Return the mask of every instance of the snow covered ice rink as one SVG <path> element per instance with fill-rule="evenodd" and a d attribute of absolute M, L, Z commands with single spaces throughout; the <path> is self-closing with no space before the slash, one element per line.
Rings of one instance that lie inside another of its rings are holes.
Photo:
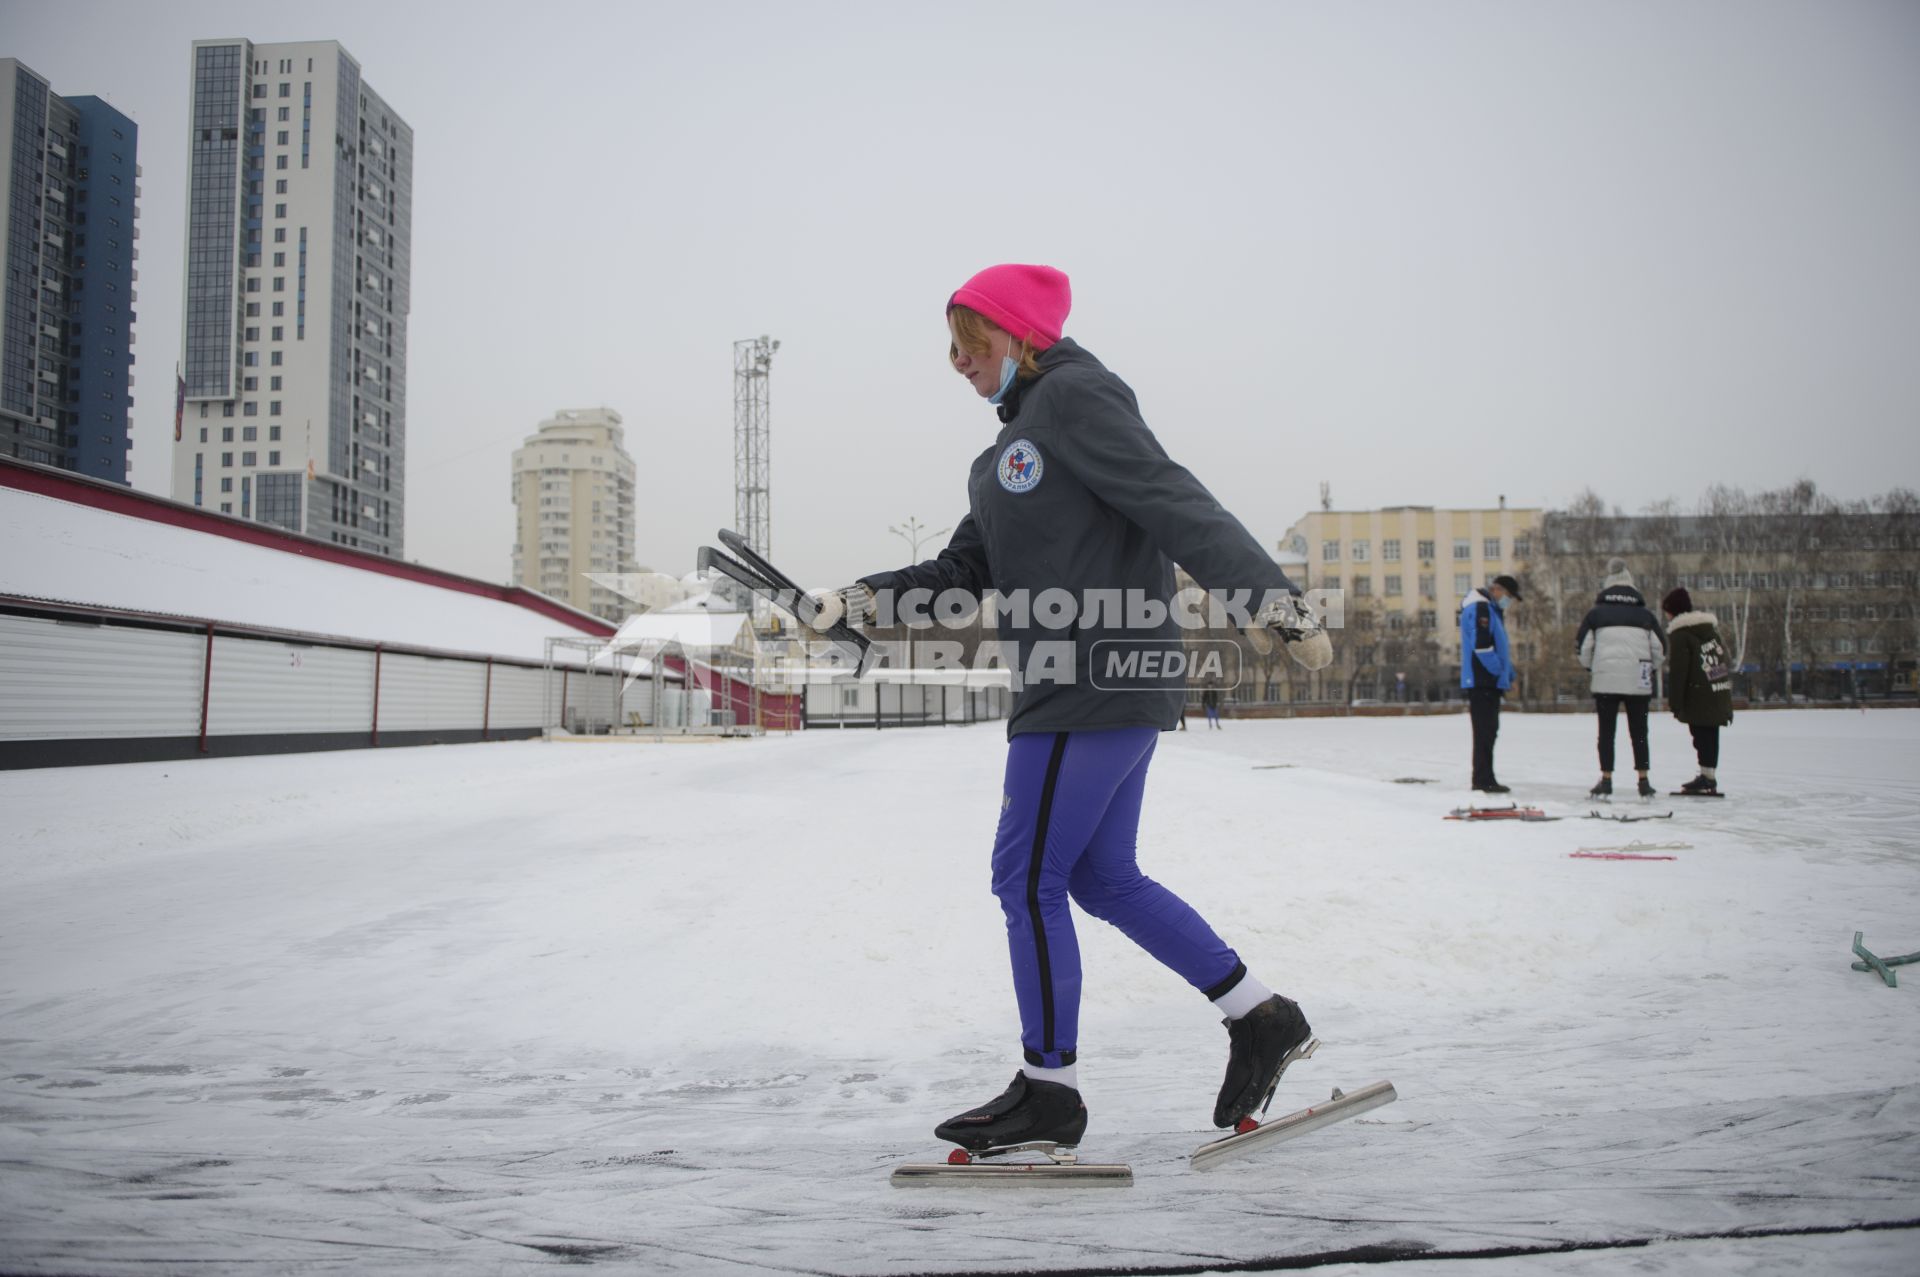
<path fill-rule="evenodd" d="M 874 1274 L 1181 1269 L 1384 1247 L 1434 1254 L 1653 1240 L 1648 1246 L 1394 1265 L 1404 1273 L 1920 1273 L 1920 965 L 1895 989 L 1849 967 L 1853 931 L 1881 955 L 1920 951 L 1920 711 L 1743 713 L 1725 736 L 1722 802 L 1656 799 L 1673 820 L 1628 825 L 1582 819 L 1595 772 L 1590 715 L 1506 717 L 1498 769 L 1520 799 L 1573 819 L 1537 824 L 1444 822 L 1466 799 L 1466 718 L 1253 721 L 1162 737 L 1143 821 L 1143 865 L 1202 909 L 1266 981 L 1302 1001 L 1323 1047 L 1284 1079 L 1275 1113 L 1390 1078 L 1400 1102 L 1202 1175 L 1185 1158 L 1205 1138 L 1227 1044 L 1212 1007 L 1102 924 L 1080 919 L 1087 974 L 1080 1075 L 1093 1119 L 1082 1154 L 1134 1165 L 1132 1189 L 891 1188 L 892 1166 L 942 1156 L 931 1125 L 1000 1091 L 1018 1059 L 999 907 L 986 890 L 1004 744 L 999 725 L 687 744 L 470 745 L 0 773 L 0 1273 L 520 1273 L 581 1263 L 613 1272 Z M 1657 719 L 1653 773 L 1663 792 L 1693 775 L 1684 728 Z M 1570 851 L 1641 841 L 1690 843 L 1671 861 L 1572 860 Z"/>

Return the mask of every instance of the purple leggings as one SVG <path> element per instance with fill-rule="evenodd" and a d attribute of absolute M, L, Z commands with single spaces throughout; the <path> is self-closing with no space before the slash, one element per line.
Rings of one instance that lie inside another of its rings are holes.
<path fill-rule="evenodd" d="M 1136 861 L 1136 833 L 1148 767 L 1160 732 L 1155 728 L 1120 729 L 1015 736 L 1009 746 L 1002 811 L 993 858 L 993 888 L 1005 914 L 1026 1062 L 1037 1066 L 1060 1067 L 1075 1061 L 1081 981 L 1079 950 L 1068 903 L 1069 897 L 1090 915 L 1109 922 L 1211 999 L 1222 995 L 1246 974 L 1236 955 L 1189 905 L 1141 872 Z"/>

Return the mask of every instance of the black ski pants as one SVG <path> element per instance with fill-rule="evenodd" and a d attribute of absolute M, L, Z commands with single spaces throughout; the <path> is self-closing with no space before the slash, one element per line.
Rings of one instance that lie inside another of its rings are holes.
<path fill-rule="evenodd" d="M 1472 786 L 1479 789 L 1497 782 L 1494 772 L 1494 754 L 1495 740 L 1498 734 L 1502 692 L 1497 686 L 1487 687 L 1475 687 L 1468 690 L 1468 705 L 1472 725 L 1473 745 Z"/>
<path fill-rule="evenodd" d="M 1598 749 L 1600 769 L 1603 773 L 1612 773 L 1615 763 L 1615 743 L 1618 712 L 1623 707 L 1625 711 L 1636 771 L 1645 773 L 1650 767 L 1648 721 L 1651 696 L 1594 693 L 1598 727 Z"/>
<path fill-rule="evenodd" d="M 1689 729 L 1696 752 L 1698 764 L 1702 769 L 1717 768 L 1720 729 L 1719 725 L 1707 725 L 1689 724 Z"/>

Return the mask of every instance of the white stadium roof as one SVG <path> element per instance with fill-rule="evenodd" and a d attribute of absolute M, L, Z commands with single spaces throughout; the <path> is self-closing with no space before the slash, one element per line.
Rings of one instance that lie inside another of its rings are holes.
<path fill-rule="evenodd" d="M 0 596 L 118 612 L 131 612 L 324 637 L 543 662 L 548 637 L 613 635 L 613 625 L 532 591 L 474 580 L 233 518 L 54 469 L 0 460 Z"/>

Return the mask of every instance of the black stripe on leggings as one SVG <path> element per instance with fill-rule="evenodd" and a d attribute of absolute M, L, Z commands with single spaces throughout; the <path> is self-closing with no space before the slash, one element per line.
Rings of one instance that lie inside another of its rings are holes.
<path fill-rule="evenodd" d="M 1043 1050 L 1051 1053 L 1055 1048 L 1055 1008 L 1048 942 L 1044 929 L 1039 893 L 1051 808 L 1068 738 L 1068 733 L 1058 733 L 1050 757 L 1040 800 L 1028 876 L 1027 901 L 1036 947 L 1042 1005 L 1043 1031 Z"/>

